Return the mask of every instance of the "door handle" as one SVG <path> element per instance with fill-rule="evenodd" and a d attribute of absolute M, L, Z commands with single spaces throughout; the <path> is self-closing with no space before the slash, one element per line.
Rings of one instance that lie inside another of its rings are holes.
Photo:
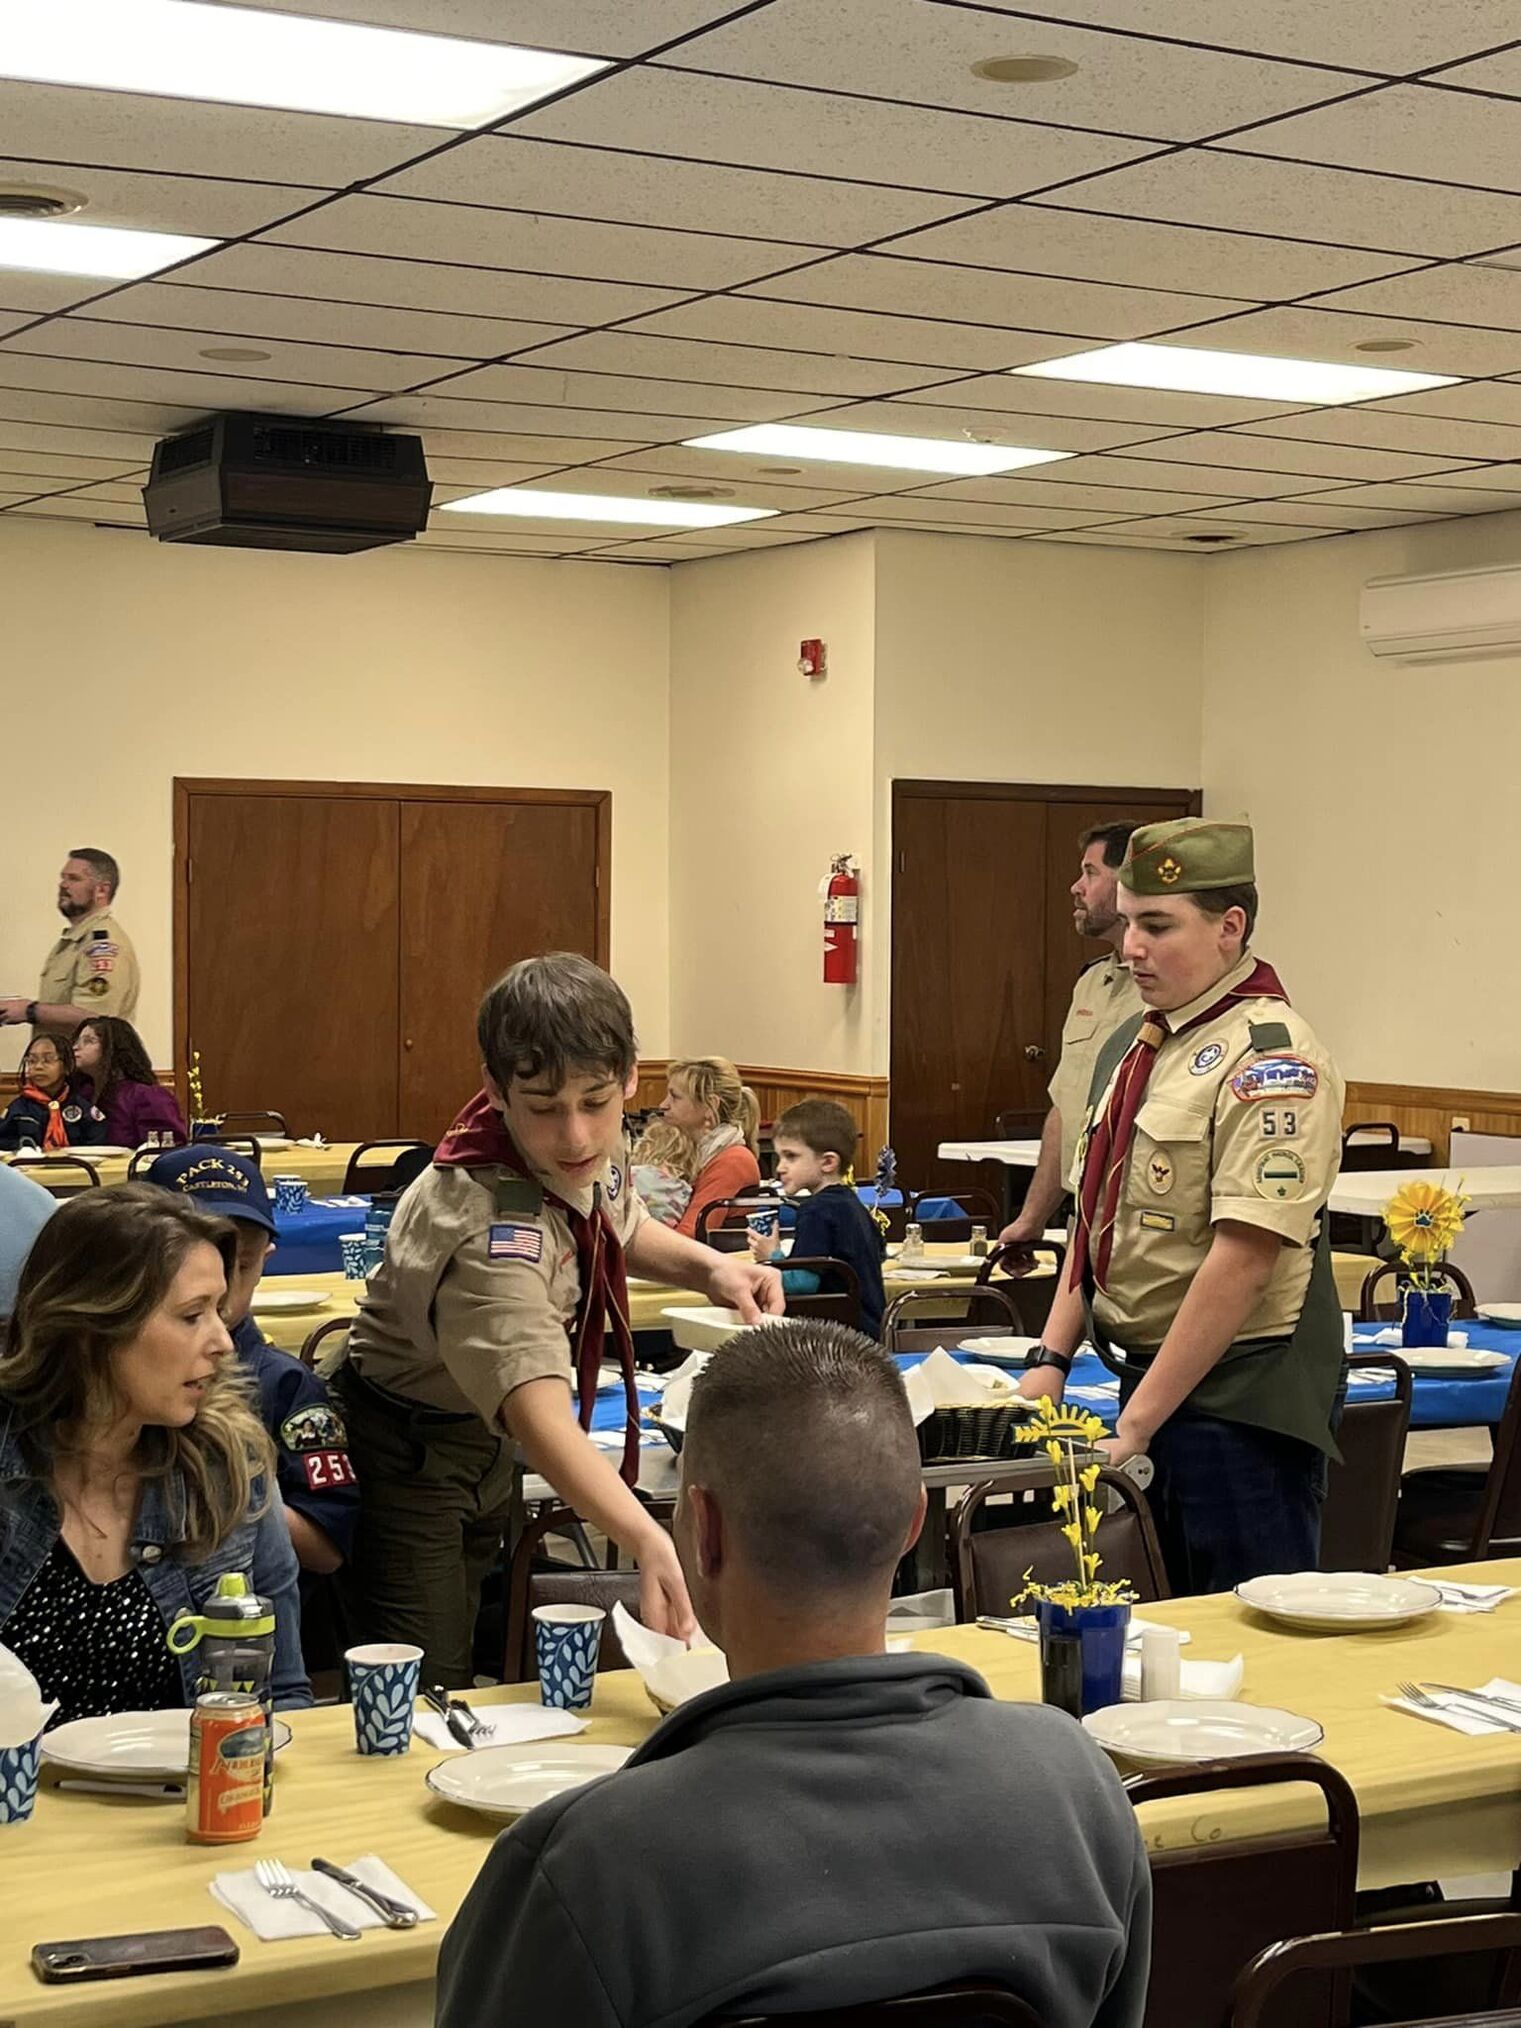
<path fill-rule="evenodd" d="M 414 1037 L 408 1036 L 404 1038 L 403 1047 L 410 1052 L 414 1046 Z"/>
<path fill-rule="evenodd" d="M 1046 1053 L 1043 1046 L 1036 1044 L 1025 1045 L 1024 1054 L 1027 1060 L 1033 1063 L 1043 1061 Z"/>

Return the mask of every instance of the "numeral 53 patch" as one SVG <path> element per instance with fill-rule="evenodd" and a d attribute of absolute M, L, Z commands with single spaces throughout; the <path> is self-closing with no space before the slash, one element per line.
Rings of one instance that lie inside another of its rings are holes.
<path fill-rule="evenodd" d="M 1289 1140 L 1297 1137 L 1298 1116 L 1296 1108 L 1264 1106 L 1260 1118 L 1260 1130 L 1263 1138 Z"/>

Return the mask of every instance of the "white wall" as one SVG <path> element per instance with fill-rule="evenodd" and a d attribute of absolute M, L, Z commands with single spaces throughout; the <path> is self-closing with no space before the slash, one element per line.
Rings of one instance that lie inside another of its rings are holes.
<path fill-rule="evenodd" d="M 135 534 L 6 518 L 0 524 L 0 598 L 5 612 L 0 687 L 5 707 L 4 908 L 0 915 L 0 993 L 34 993 L 42 959 L 61 927 L 53 903 L 58 869 L 71 846 L 102 845 L 123 864 L 119 913 L 144 966 L 138 1022 L 156 1064 L 171 1061 L 171 783 L 174 775 L 603 788 L 613 791 L 612 965 L 632 997 L 645 1051 L 664 1055 L 669 1040 L 667 887 L 669 574 L 656 569 L 453 554 L 414 548 L 343 557 L 166 548 Z M 21 1030 L 0 1039 L 0 1064 L 17 1061 Z M 260 895 L 253 868 L 239 906 Z"/>
<path fill-rule="evenodd" d="M 1514 1090 L 1521 1086 L 1521 1053 L 1514 1010 L 1521 983 L 1516 894 L 1521 848 L 1521 657 L 1407 671 L 1374 661 L 1358 635 L 1358 590 L 1368 577 L 1521 562 L 1521 513 L 1506 513 L 1248 552 L 1208 563 L 1203 740 L 1207 809 L 1248 815 L 1256 826 L 1263 905 L 1260 948 L 1276 962 L 1292 995 L 1353 1079 Z"/>

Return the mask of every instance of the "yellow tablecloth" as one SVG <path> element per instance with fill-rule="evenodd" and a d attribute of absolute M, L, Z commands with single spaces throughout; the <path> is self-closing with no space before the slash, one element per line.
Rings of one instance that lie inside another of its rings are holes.
<path fill-rule="evenodd" d="M 365 1283 L 347 1279 L 342 1273 L 314 1273 L 267 1278 L 261 1288 L 275 1296 L 291 1292 L 313 1293 L 326 1298 L 319 1309 L 298 1314 L 270 1313 L 260 1308 L 256 1297 L 254 1315 L 260 1331 L 271 1344 L 297 1355 L 311 1333 L 332 1319 L 354 1317 Z M 335 1332 L 332 1342 L 324 1340 L 318 1357 L 328 1353 L 339 1338 Z"/>
<path fill-rule="evenodd" d="M 431 1797 L 423 1776 L 442 1756 L 419 1745 L 400 1760 L 358 1758 L 347 1708 L 290 1713 L 295 1738 L 280 1758 L 274 1814 L 257 1843 L 218 1850 L 186 1844 L 181 1805 L 53 1793 L 49 1771 L 32 1822 L 0 1833 L 0 2021 L 63 2028 L 142 2028 L 400 1987 L 431 1976 L 440 1940 L 500 1826 Z M 1146 1616 L 1192 1630 L 1191 1659 L 1246 1656 L 1244 1697 L 1316 1716 L 1327 1728 L 1323 1753 L 1353 1784 L 1362 1816 L 1362 1887 L 1512 1868 L 1521 1860 L 1521 1735 L 1468 1738 L 1381 1707 L 1376 1700 L 1404 1675 L 1472 1683 L 1515 1668 L 1521 1601 L 1488 1615 L 1435 1615 L 1411 1629 L 1355 1635 L 1299 1635 L 1272 1628 L 1227 1596 L 1148 1606 Z M 375 1850 L 444 1918 L 410 1933 L 373 1931 L 351 1946 L 322 1937 L 261 1944 L 211 1901 L 206 1886 L 216 1871 L 249 1866 L 258 1855 L 304 1866 L 315 1853 L 342 1862 Z M 237 1933 L 244 1953 L 238 1967 L 200 1977 L 166 1975 L 73 1987 L 43 1987 L 29 1970 L 28 1953 L 36 1941 L 201 1924 L 222 1919 Z M 1187 1798 L 1146 1810 L 1142 1827 L 1152 1850 L 1313 1822 L 1311 1792 L 1292 1789 L 1200 1804 Z M 916 1637 L 919 1648 L 958 1656 L 982 1671 L 998 1697 L 1030 1702 L 1038 1695 L 1038 1659 L 1034 1647 L 989 1630 L 959 1628 Z M 637 1677 L 626 1671 L 599 1676 L 586 1742 L 638 1744 L 659 1722 Z M 1456 1577 L 1521 1583 L 1521 1560 L 1469 1566 Z M 480 1701 L 535 1701 L 532 1685 L 478 1693 Z"/>
<path fill-rule="evenodd" d="M 261 1170 L 268 1183 L 277 1175 L 298 1176 L 307 1182 L 310 1193 L 314 1197 L 338 1194 L 342 1191 L 349 1159 L 356 1145 L 351 1143 L 331 1144 L 318 1148 L 303 1146 L 281 1148 L 261 1144 Z M 102 1185 L 116 1185 L 126 1182 L 131 1156 L 120 1155 L 95 1159 L 87 1147 L 69 1151 L 90 1161 L 99 1174 Z M 15 1156 L 4 1154 L 0 1160 L 13 1161 Z"/>
<path fill-rule="evenodd" d="M 925 1269 L 933 1271 L 920 1278 L 897 1267 L 895 1257 L 888 1260 L 884 1284 L 888 1302 L 905 1293 L 931 1293 L 965 1287 L 974 1281 L 981 1262 L 969 1268 L 960 1264 L 968 1257 L 966 1247 L 952 1244 L 927 1244 L 925 1250 Z M 711 1299 L 704 1293 L 688 1290 L 675 1290 L 664 1285 L 630 1278 L 629 1305 L 631 1327 L 635 1332 L 668 1328 L 663 1313 L 668 1306 L 706 1306 Z M 1041 1265 L 1032 1271 L 1032 1279 L 1047 1276 L 1053 1271 L 1049 1265 Z"/>

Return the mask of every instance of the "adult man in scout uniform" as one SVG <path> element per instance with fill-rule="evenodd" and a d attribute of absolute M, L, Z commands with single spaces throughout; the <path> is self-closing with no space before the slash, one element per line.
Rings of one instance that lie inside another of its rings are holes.
<path fill-rule="evenodd" d="M 736 1254 L 720 1254 L 651 1220 L 628 1181 L 622 1109 L 638 1078 L 632 1015 L 620 987 L 587 958 L 559 954 L 520 961 L 487 992 L 476 1020 L 485 1084 L 447 1132 L 430 1167 L 403 1195 L 332 1385 L 348 1424 L 361 1486 L 361 1523 L 346 1583 L 357 1638 L 414 1643 L 425 1650 L 425 1680 L 459 1688 L 472 1683 L 471 1645 L 482 1585 L 513 1516 L 517 1447 L 566 1504 L 628 1550 L 640 1565 L 643 1624 L 687 1638 L 696 1624 L 670 1538 L 632 1493 L 639 1465 L 639 1420 L 624 1270 L 707 1294 L 751 1323 L 784 1307 L 778 1273 Z M 604 1358 L 622 1362 L 625 1412 L 620 1464 L 587 1436 Z"/>
<path fill-rule="evenodd" d="M 0 1023 L 29 1023 L 35 1028 L 68 1035 L 90 1016 L 111 1015 L 130 1020 L 138 1002 L 140 978 L 135 950 L 110 911 L 119 882 L 119 868 L 113 856 L 96 848 L 76 848 L 60 872 L 57 904 L 68 925 L 45 961 L 35 1001 L 14 998 L 0 1002 Z"/>
<path fill-rule="evenodd" d="M 1085 966 L 1078 976 L 1062 1032 L 1060 1058 L 1047 1090 L 1052 1104 L 1043 1126 L 1039 1158 L 1018 1216 L 999 1234 L 1000 1243 L 1022 1243 L 1033 1250 L 1067 1191 L 1079 1138 L 1088 1108 L 1089 1090 L 1098 1053 L 1117 1027 L 1143 1004 L 1120 952 L 1125 928 L 1116 901 L 1118 875 L 1134 826 L 1122 821 L 1085 830 L 1080 839 L 1080 871 L 1071 888 L 1075 929 L 1080 936 L 1102 940 L 1109 948 Z"/>
<path fill-rule="evenodd" d="M 1021 1386 L 1026 1394 L 1058 1396 L 1086 1326 L 1121 1367 L 1121 1411 L 1111 1453 L 1116 1462 L 1146 1451 L 1157 1469 L 1151 1497 L 1174 1590 L 1191 1593 L 1225 1590 L 1252 1575 L 1316 1567 L 1326 1457 L 1336 1455 L 1332 1427 L 1342 1380 L 1342 1322 L 1325 1239 L 1324 1205 L 1339 1166 L 1343 1081 L 1307 1023 L 1291 1008 L 1275 972 L 1247 949 L 1258 906 L 1248 825 L 1187 818 L 1136 830 L 1119 877 L 1125 953 L 1147 1011 L 1124 1024 L 1101 1054 L 1074 1183 L 1078 1196 L 1067 1280 Z"/>

